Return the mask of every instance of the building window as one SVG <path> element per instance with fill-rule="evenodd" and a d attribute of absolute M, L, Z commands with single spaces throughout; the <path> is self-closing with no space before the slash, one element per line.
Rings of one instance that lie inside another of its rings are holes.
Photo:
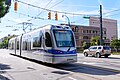
<path fill-rule="evenodd" d="M 89 37 L 87 36 L 83 36 L 83 39 L 89 39 Z"/>
<path fill-rule="evenodd" d="M 91 30 L 89 30 L 89 33 L 91 33 Z"/>
<path fill-rule="evenodd" d="M 87 31 L 83 30 L 83 34 L 84 33 Z"/>
<path fill-rule="evenodd" d="M 94 29 L 93 32 L 94 33 L 95 33 Z"/>
<path fill-rule="evenodd" d="M 76 25 L 75 30 L 75 32 L 78 32 L 78 27 Z"/>
<path fill-rule="evenodd" d="M 106 37 L 103 38 L 106 40 Z"/>
<path fill-rule="evenodd" d="M 104 31 L 104 34 L 106 34 L 106 31 Z"/>
<path fill-rule="evenodd" d="M 89 33 L 88 29 L 87 32 L 88 33 Z"/>
<path fill-rule="evenodd" d="M 96 35 L 98 32 L 99 31 L 96 31 Z"/>
<path fill-rule="evenodd" d="M 83 39 L 82 35 L 81 37 L 80 35 L 79 39 Z"/>

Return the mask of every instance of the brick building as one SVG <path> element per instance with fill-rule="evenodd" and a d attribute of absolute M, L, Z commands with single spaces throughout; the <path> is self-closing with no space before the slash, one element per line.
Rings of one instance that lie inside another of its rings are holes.
<path fill-rule="evenodd" d="M 89 44 L 90 43 L 90 39 L 93 37 L 101 35 L 100 34 L 100 28 L 98 27 L 88 26 L 74 25 L 70 25 L 72 29 L 74 32 L 76 40 L 77 47 L 82 47 L 84 41 L 85 42 Z M 106 39 L 106 28 L 103 28 L 103 38 Z M 105 40 L 106 45 L 108 42 L 109 44 L 109 40 Z"/>

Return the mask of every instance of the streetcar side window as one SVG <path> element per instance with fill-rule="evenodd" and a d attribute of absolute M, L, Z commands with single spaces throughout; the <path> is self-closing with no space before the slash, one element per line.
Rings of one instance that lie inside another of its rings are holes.
<path fill-rule="evenodd" d="M 52 47 L 52 43 L 50 34 L 47 32 L 45 34 L 45 43 L 47 47 Z"/>
<path fill-rule="evenodd" d="M 19 39 L 17 42 L 17 49 L 19 49 Z"/>
<path fill-rule="evenodd" d="M 40 31 L 41 32 L 37 32 L 33 34 L 33 38 L 32 42 L 33 44 L 33 48 L 36 49 L 40 48 L 42 44 L 42 32 Z"/>
<path fill-rule="evenodd" d="M 27 50 L 27 41 L 23 40 L 23 50 Z"/>
<path fill-rule="evenodd" d="M 12 47 L 12 43 L 13 42 L 9 41 L 8 48 L 11 49 Z"/>
<path fill-rule="evenodd" d="M 14 49 L 14 43 L 12 41 L 12 49 Z"/>
<path fill-rule="evenodd" d="M 34 37 L 33 40 L 33 47 L 41 47 L 42 37 L 43 36 L 38 36 L 40 37 Z"/>
<path fill-rule="evenodd" d="M 31 49 L 31 43 L 30 39 L 28 39 L 27 44 L 27 50 L 30 51 Z"/>

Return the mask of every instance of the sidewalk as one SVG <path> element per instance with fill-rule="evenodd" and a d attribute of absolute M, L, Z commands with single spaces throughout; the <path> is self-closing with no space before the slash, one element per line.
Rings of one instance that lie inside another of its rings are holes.
<path fill-rule="evenodd" d="M 115 55 L 111 54 L 110 57 L 113 57 L 120 58 L 120 55 Z"/>

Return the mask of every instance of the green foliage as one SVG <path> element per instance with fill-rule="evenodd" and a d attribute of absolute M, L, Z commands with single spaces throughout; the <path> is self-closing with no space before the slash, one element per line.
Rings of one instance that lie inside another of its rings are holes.
<path fill-rule="evenodd" d="M 10 5 L 5 5 L 5 1 L 7 0 L 0 0 L 0 18 L 4 16 L 5 16 L 6 13 L 8 13 L 9 8 L 11 4 L 10 2 Z"/>
<path fill-rule="evenodd" d="M 96 45 L 100 45 L 100 37 L 98 36 L 94 36 L 96 37 L 92 37 L 90 41 L 91 41 L 90 44 L 92 46 Z"/>
<path fill-rule="evenodd" d="M 2 42 L 0 42 L 0 48 L 4 48 L 4 43 Z"/>
<path fill-rule="evenodd" d="M 89 44 L 85 42 L 84 41 L 82 46 L 85 50 L 86 49 L 89 47 Z"/>
<path fill-rule="evenodd" d="M 120 55 L 120 52 L 114 52 L 111 54 L 116 55 Z"/>
<path fill-rule="evenodd" d="M 112 40 L 112 41 L 110 45 L 112 47 L 120 47 L 120 40 L 116 39 Z"/>
<path fill-rule="evenodd" d="M 117 53 L 118 51 L 119 46 L 120 48 L 120 40 L 116 39 L 115 39 L 111 41 L 110 45 L 112 48 L 113 46 Z"/>
<path fill-rule="evenodd" d="M 0 43 L 0 48 L 7 48 L 8 47 L 8 43 L 10 39 L 16 36 L 17 35 L 13 35 L 11 36 L 5 37 L 3 41 L 3 42 Z"/>

